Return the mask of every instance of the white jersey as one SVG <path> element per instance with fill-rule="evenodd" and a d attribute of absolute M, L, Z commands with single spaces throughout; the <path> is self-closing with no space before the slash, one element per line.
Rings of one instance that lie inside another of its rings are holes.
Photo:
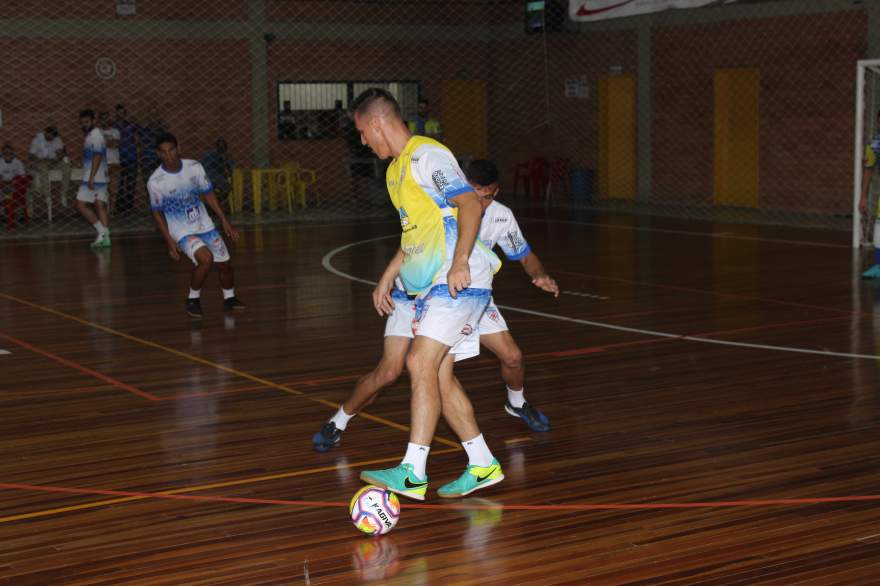
<path fill-rule="evenodd" d="M 529 254 L 530 248 L 521 231 L 511 209 L 495 200 L 487 207 L 482 218 L 478 239 L 490 250 L 497 244 L 503 251 L 509 260 L 520 260 Z"/>
<path fill-rule="evenodd" d="M 113 147 L 107 146 L 106 160 L 108 165 L 116 165 L 120 163 L 118 144 L 120 137 L 120 131 L 115 128 L 112 127 L 100 129 L 104 137 L 105 141 L 109 146 L 109 140 L 115 140 L 117 145 Z"/>
<path fill-rule="evenodd" d="M 3 157 L 0 157 L 0 180 L 7 181 L 11 181 L 14 177 L 26 175 L 25 167 L 19 159 L 15 157 L 10 161 L 7 162 Z"/>
<path fill-rule="evenodd" d="M 150 176 L 147 187 L 149 192 L 151 209 L 155 211 L 163 211 L 171 237 L 177 242 L 187 236 L 209 232 L 216 228 L 200 196 L 212 191 L 213 187 L 207 177 L 204 169 L 198 161 L 182 158 L 180 171 L 170 173 L 161 164 Z"/>
<path fill-rule="evenodd" d="M 106 141 L 102 132 L 99 128 L 95 127 L 86 135 L 84 145 L 82 185 L 88 184 L 91 173 L 93 157 L 98 155 L 102 156 L 94 178 L 95 185 L 98 187 L 108 183 L 109 174 L 108 174 Z"/>

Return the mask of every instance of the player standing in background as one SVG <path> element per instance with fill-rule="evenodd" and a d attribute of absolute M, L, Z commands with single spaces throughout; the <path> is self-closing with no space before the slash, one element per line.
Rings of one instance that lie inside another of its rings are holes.
<path fill-rule="evenodd" d="M 95 126 L 95 114 L 93 110 L 87 109 L 80 112 L 79 116 L 80 124 L 85 136 L 83 159 L 83 171 L 82 182 L 77 193 L 76 204 L 77 210 L 95 229 L 97 233 L 96 239 L 92 242 L 91 247 L 107 247 L 111 246 L 108 211 L 109 196 L 108 189 L 109 179 L 106 152 L 106 144 L 102 131 Z M 94 213 L 87 204 L 92 204 L 96 207 Z"/>

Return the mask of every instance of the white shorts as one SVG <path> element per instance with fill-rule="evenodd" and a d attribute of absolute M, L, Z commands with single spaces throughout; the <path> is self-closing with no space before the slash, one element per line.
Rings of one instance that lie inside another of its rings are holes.
<path fill-rule="evenodd" d="M 394 336 L 403 337 L 413 339 L 413 323 L 415 316 L 415 299 L 408 299 L 404 293 L 400 292 L 395 292 L 392 296 L 394 307 L 393 312 L 387 317 L 386 321 L 384 337 Z"/>
<path fill-rule="evenodd" d="M 415 314 L 412 324 L 413 335 L 429 337 L 449 347 L 455 361 L 462 360 L 479 355 L 479 322 L 491 296 L 491 289 L 469 288 L 459 293 L 456 299 L 450 297 L 446 283 L 433 287 L 425 294 L 416 299 Z"/>
<path fill-rule="evenodd" d="M 207 247 L 212 254 L 214 262 L 226 262 L 230 260 L 230 256 L 224 241 L 218 231 L 215 229 L 208 232 L 190 235 L 182 237 L 178 242 L 179 247 L 191 260 L 194 264 L 198 264 L 195 255 L 196 251 L 203 247 Z"/>
<path fill-rule="evenodd" d="M 479 331 L 481 336 L 489 335 L 503 332 L 509 329 L 502 315 L 494 303 L 494 299 L 490 298 L 489 302 L 479 322 Z"/>
<path fill-rule="evenodd" d="M 89 203 L 95 203 L 96 200 L 101 201 L 105 203 L 109 203 L 109 195 L 107 187 L 107 184 L 96 184 L 95 189 L 90 189 L 87 184 L 84 183 L 80 185 L 76 198 L 77 200 Z"/>

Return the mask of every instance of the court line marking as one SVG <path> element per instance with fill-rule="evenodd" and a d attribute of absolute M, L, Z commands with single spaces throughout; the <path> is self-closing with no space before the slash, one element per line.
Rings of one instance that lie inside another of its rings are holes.
<path fill-rule="evenodd" d="M 78 363 L 72 360 L 61 357 L 7 334 L 0 333 L 0 337 L 44 357 L 63 365 L 95 378 L 115 387 L 141 397 L 150 401 L 159 401 L 158 397 L 149 393 Z"/>
<path fill-rule="evenodd" d="M 304 392 L 237 369 L 233 368 L 132 335 L 108 327 L 103 325 L 4 293 L 0 293 L 1 298 L 57 316 L 142 345 L 163 351 L 185 359 L 229 373 L 252 381 L 335 409 L 339 408 L 340 404 L 310 396 Z M 358 415 L 364 418 L 408 433 L 409 427 L 369 413 L 362 411 Z M 460 444 L 436 435 L 435 441 L 453 447 L 459 450 L 463 449 Z"/>
<path fill-rule="evenodd" d="M 655 288 L 696 293 L 720 297 L 728 297 L 797 307 L 866 317 L 873 317 L 873 314 L 838 308 L 808 304 L 797 302 L 766 298 L 734 293 L 730 293 L 671 285 L 625 279 L 557 269 L 552 269 L 553 273 L 565 274 L 600 280 L 619 282 L 634 285 L 642 285 Z"/>
<path fill-rule="evenodd" d="M 608 300 L 611 298 L 604 296 L 600 295 L 574 291 L 566 290 L 559 291 L 564 294 L 582 297 L 599 300 Z"/>
<path fill-rule="evenodd" d="M 12 353 L 9 351 L 4 349 L 0 349 L 0 355 L 9 355 Z"/>
<path fill-rule="evenodd" d="M 880 495 L 855 495 L 851 496 L 800 498 L 731 500 L 725 501 L 699 501 L 678 503 L 580 503 L 535 505 L 495 503 L 491 504 L 463 503 L 434 504 L 430 503 L 401 503 L 402 508 L 437 510 L 569 511 L 686 509 L 813 505 L 839 503 L 880 501 Z M 310 508 L 333 508 L 349 506 L 349 502 L 276 499 L 183 494 L 185 490 L 158 492 L 149 492 L 77 488 L 11 483 L 0 483 L 0 489 L 71 494 L 88 494 L 124 497 L 104 501 L 4 517 L 0 517 L 0 523 L 16 521 L 81 509 L 146 499 L 175 500 L 245 504 L 295 506 Z"/>
<path fill-rule="evenodd" d="M 495 305 L 501 309 L 554 320 L 623 332 L 662 338 L 666 338 L 701 343 L 734 347 L 823 356 L 880 361 L 880 356 L 804 348 L 772 345 L 714 339 L 698 335 L 684 335 L 645 329 L 629 327 L 576 318 L 499 304 Z M 376 282 L 356 277 L 334 268 L 331 261 L 337 254 L 353 247 L 368 243 L 391 238 L 399 238 L 399 233 L 386 236 L 378 237 L 354 242 L 338 247 L 325 254 L 322 260 L 322 265 L 328 272 L 345 279 L 370 285 L 375 287 Z"/>
<path fill-rule="evenodd" d="M 851 245 L 828 243 L 757 237 L 741 235 L 729 232 L 715 233 L 634 226 L 627 226 L 616 224 L 609 224 L 589 222 L 583 222 L 568 220 L 546 219 L 530 217 L 523 217 L 524 223 L 542 222 L 579 225 L 622 230 L 645 232 L 651 232 L 719 239 L 727 239 L 777 243 L 804 246 L 851 249 Z"/>
<path fill-rule="evenodd" d="M 389 462 L 399 461 L 399 456 L 367 460 L 345 464 L 338 464 L 289 472 L 193 486 L 152 493 L 148 492 L 118 491 L 95 489 L 85 489 L 11 483 L 0 483 L 0 489 L 21 490 L 36 490 L 44 492 L 109 495 L 123 495 L 126 497 L 47 509 L 14 515 L 0 517 L 0 523 L 10 522 L 47 516 L 152 498 L 173 498 L 178 495 L 212 489 L 251 484 L 259 482 L 305 476 L 327 472 Z M 447 448 L 433 452 L 434 455 L 454 453 L 462 450 Z M 205 497 L 198 500 L 207 500 L 212 497 Z"/>

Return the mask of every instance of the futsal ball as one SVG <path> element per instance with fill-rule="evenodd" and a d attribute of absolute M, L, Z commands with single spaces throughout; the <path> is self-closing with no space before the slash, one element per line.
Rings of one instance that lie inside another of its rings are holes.
<path fill-rule="evenodd" d="M 392 530 L 398 521 L 400 513 L 400 506 L 397 496 L 391 492 L 373 485 L 368 485 L 359 490 L 353 497 L 350 503 L 350 519 L 358 530 L 370 535 L 380 535 L 385 534 Z"/>

